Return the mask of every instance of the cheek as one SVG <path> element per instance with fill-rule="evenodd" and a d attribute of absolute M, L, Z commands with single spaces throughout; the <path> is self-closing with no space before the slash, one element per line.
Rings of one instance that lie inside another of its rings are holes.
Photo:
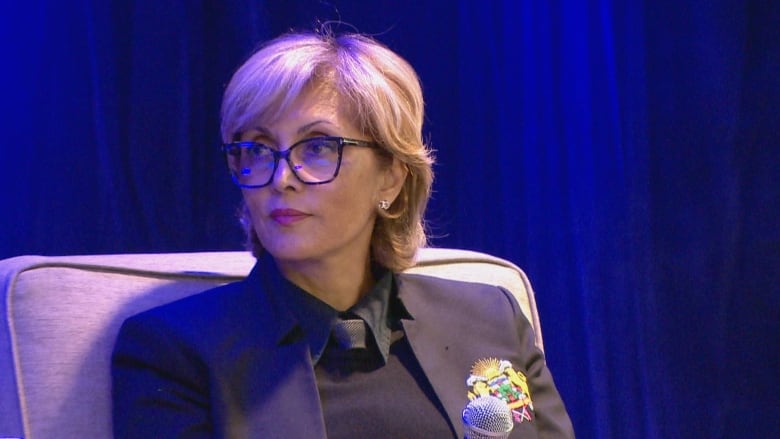
<path fill-rule="evenodd" d="M 351 175 L 343 180 L 339 191 L 334 191 L 333 195 L 334 203 L 343 206 L 354 214 L 362 217 L 374 210 L 373 209 L 377 191 L 377 185 L 375 180 L 375 176 L 365 173 L 361 173 L 356 175 Z"/>
<path fill-rule="evenodd" d="M 246 190 L 243 194 L 243 199 L 249 214 L 249 218 L 256 224 L 256 220 L 260 217 L 261 208 L 263 204 L 263 200 L 261 196 L 256 192 L 248 193 Z"/>

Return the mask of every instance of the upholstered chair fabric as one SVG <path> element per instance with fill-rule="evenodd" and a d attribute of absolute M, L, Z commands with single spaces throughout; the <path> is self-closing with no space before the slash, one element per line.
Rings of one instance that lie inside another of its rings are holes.
<path fill-rule="evenodd" d="M 139 312 L 225 283 L 242 279 L 251 270 L 254 260 L 247 252 L 207 252 L 202 253 L 97 255 L 56 257 L 22 256 L 0 261 L 0 287 L 3 291 L 0 306 L 0 438 L 15 437 L 30 439 L 65 438 L 111 438 L 110 357 L 115 337 L 124 319 Z M 447 278 L 502 286 L 514 294 L 535 331 L 537 347 L 543 348 L 540 327 L 532 289 L 524 273 L 510 262 L 481 253 L 461 250 L 426 248 L 419 252 L 417 265 L 407 271 Z"/>

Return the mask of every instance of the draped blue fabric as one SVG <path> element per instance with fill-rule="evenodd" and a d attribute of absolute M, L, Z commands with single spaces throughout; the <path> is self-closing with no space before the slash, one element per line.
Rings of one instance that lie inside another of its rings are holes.
<path fill-rule="evenodd" d="M 511 259 L 526 270 L 536 288 L 549 363 L 580 438 L 768 437 L 780 430 L 780 227 L 780 4 L 771 0 L 543 1 L 249 1 L 73 1 L 65 2 L 30 1 L 6 9 L 0 17 L 4 108 L 2 120 L 0 256 L 239 249 L 243 240 L 234 215 L 240 197 L 229 181 L 219 154 L 218 113 L 220 94 L 233 69 L 263 40 L 291 28 L 308 29 L 318 20 L 342 20 L 376 37 L 407 58 L 419 71 L 427 100 L 426 134 L 437 154 L 435 190 L 428 217 L 434 245 L 474 249 Z"/>

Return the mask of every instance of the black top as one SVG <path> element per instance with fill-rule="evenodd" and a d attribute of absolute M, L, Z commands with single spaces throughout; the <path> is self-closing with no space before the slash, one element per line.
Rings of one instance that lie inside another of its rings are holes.
<path fill-rule="evenodd" d="M 376 264 L 373 268 L 373 274 L 377 281 L 374 287 L 353 306 L 348 310 L 342 313 L 288 281 L 282 278 L 279 284 L 281 288 L 274 290 L 273 294 L 278 295 L 279 302 L 287 305 L 291 314 L 297 318 L 303 334 L 311 348 L 312 362 L 316 365 L 325 350 L 332 328 L 338 318 L 354 316 L 364 320 L 369 330 L 367 336 L 374 341 L 368 345 L 378 348 L 377 353 L 384 364 L 389 354 L 392 328 L 399 328 L 398 322 L 403 318 L 412 318 L 398 297 L 391 271 Z M 265 272 L 279 273 L 276 269 Z"/>
<path fill-rule="evenodd" d="M 453 433 L 447 421 L 446 414 L 417 361 L 403 333 L 401 318 L 412 318 L 398 297 L 393 274 L 382 266 L 374 265 L 373 274 L 377 281 L 374 287 L 353 306 L 344 312 L 340 312 L 288 281 L 281 279 L 281 287 L 273 292 L 298 320 L 303 336 L 309 344 L 328 438 L 383 437 L 452 437 Z M 339 318 L 359 318 L 365 321 L 367 328 L 367 349 L 343 351 L 330 337 L 332 327 Z"/>

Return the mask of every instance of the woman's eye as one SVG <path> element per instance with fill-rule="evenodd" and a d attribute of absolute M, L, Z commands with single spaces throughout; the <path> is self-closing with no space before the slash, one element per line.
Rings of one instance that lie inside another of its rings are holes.
<path fill-rule="evenodd" d="M 321 140 L 314 140 L 309 142 L 304 145 L 304 149 L 307 155 L 326 155 L 334 153 L 338 147 L 333 142 Z"/>
<path fill-rule="evenodd" d="M 249 150 L 250 153 L 256 157 L 263 158 L 263 157 L 272 156 L 273 154 L 271 151 L 271 149 L 263 145 L 255 144 Z"/>

